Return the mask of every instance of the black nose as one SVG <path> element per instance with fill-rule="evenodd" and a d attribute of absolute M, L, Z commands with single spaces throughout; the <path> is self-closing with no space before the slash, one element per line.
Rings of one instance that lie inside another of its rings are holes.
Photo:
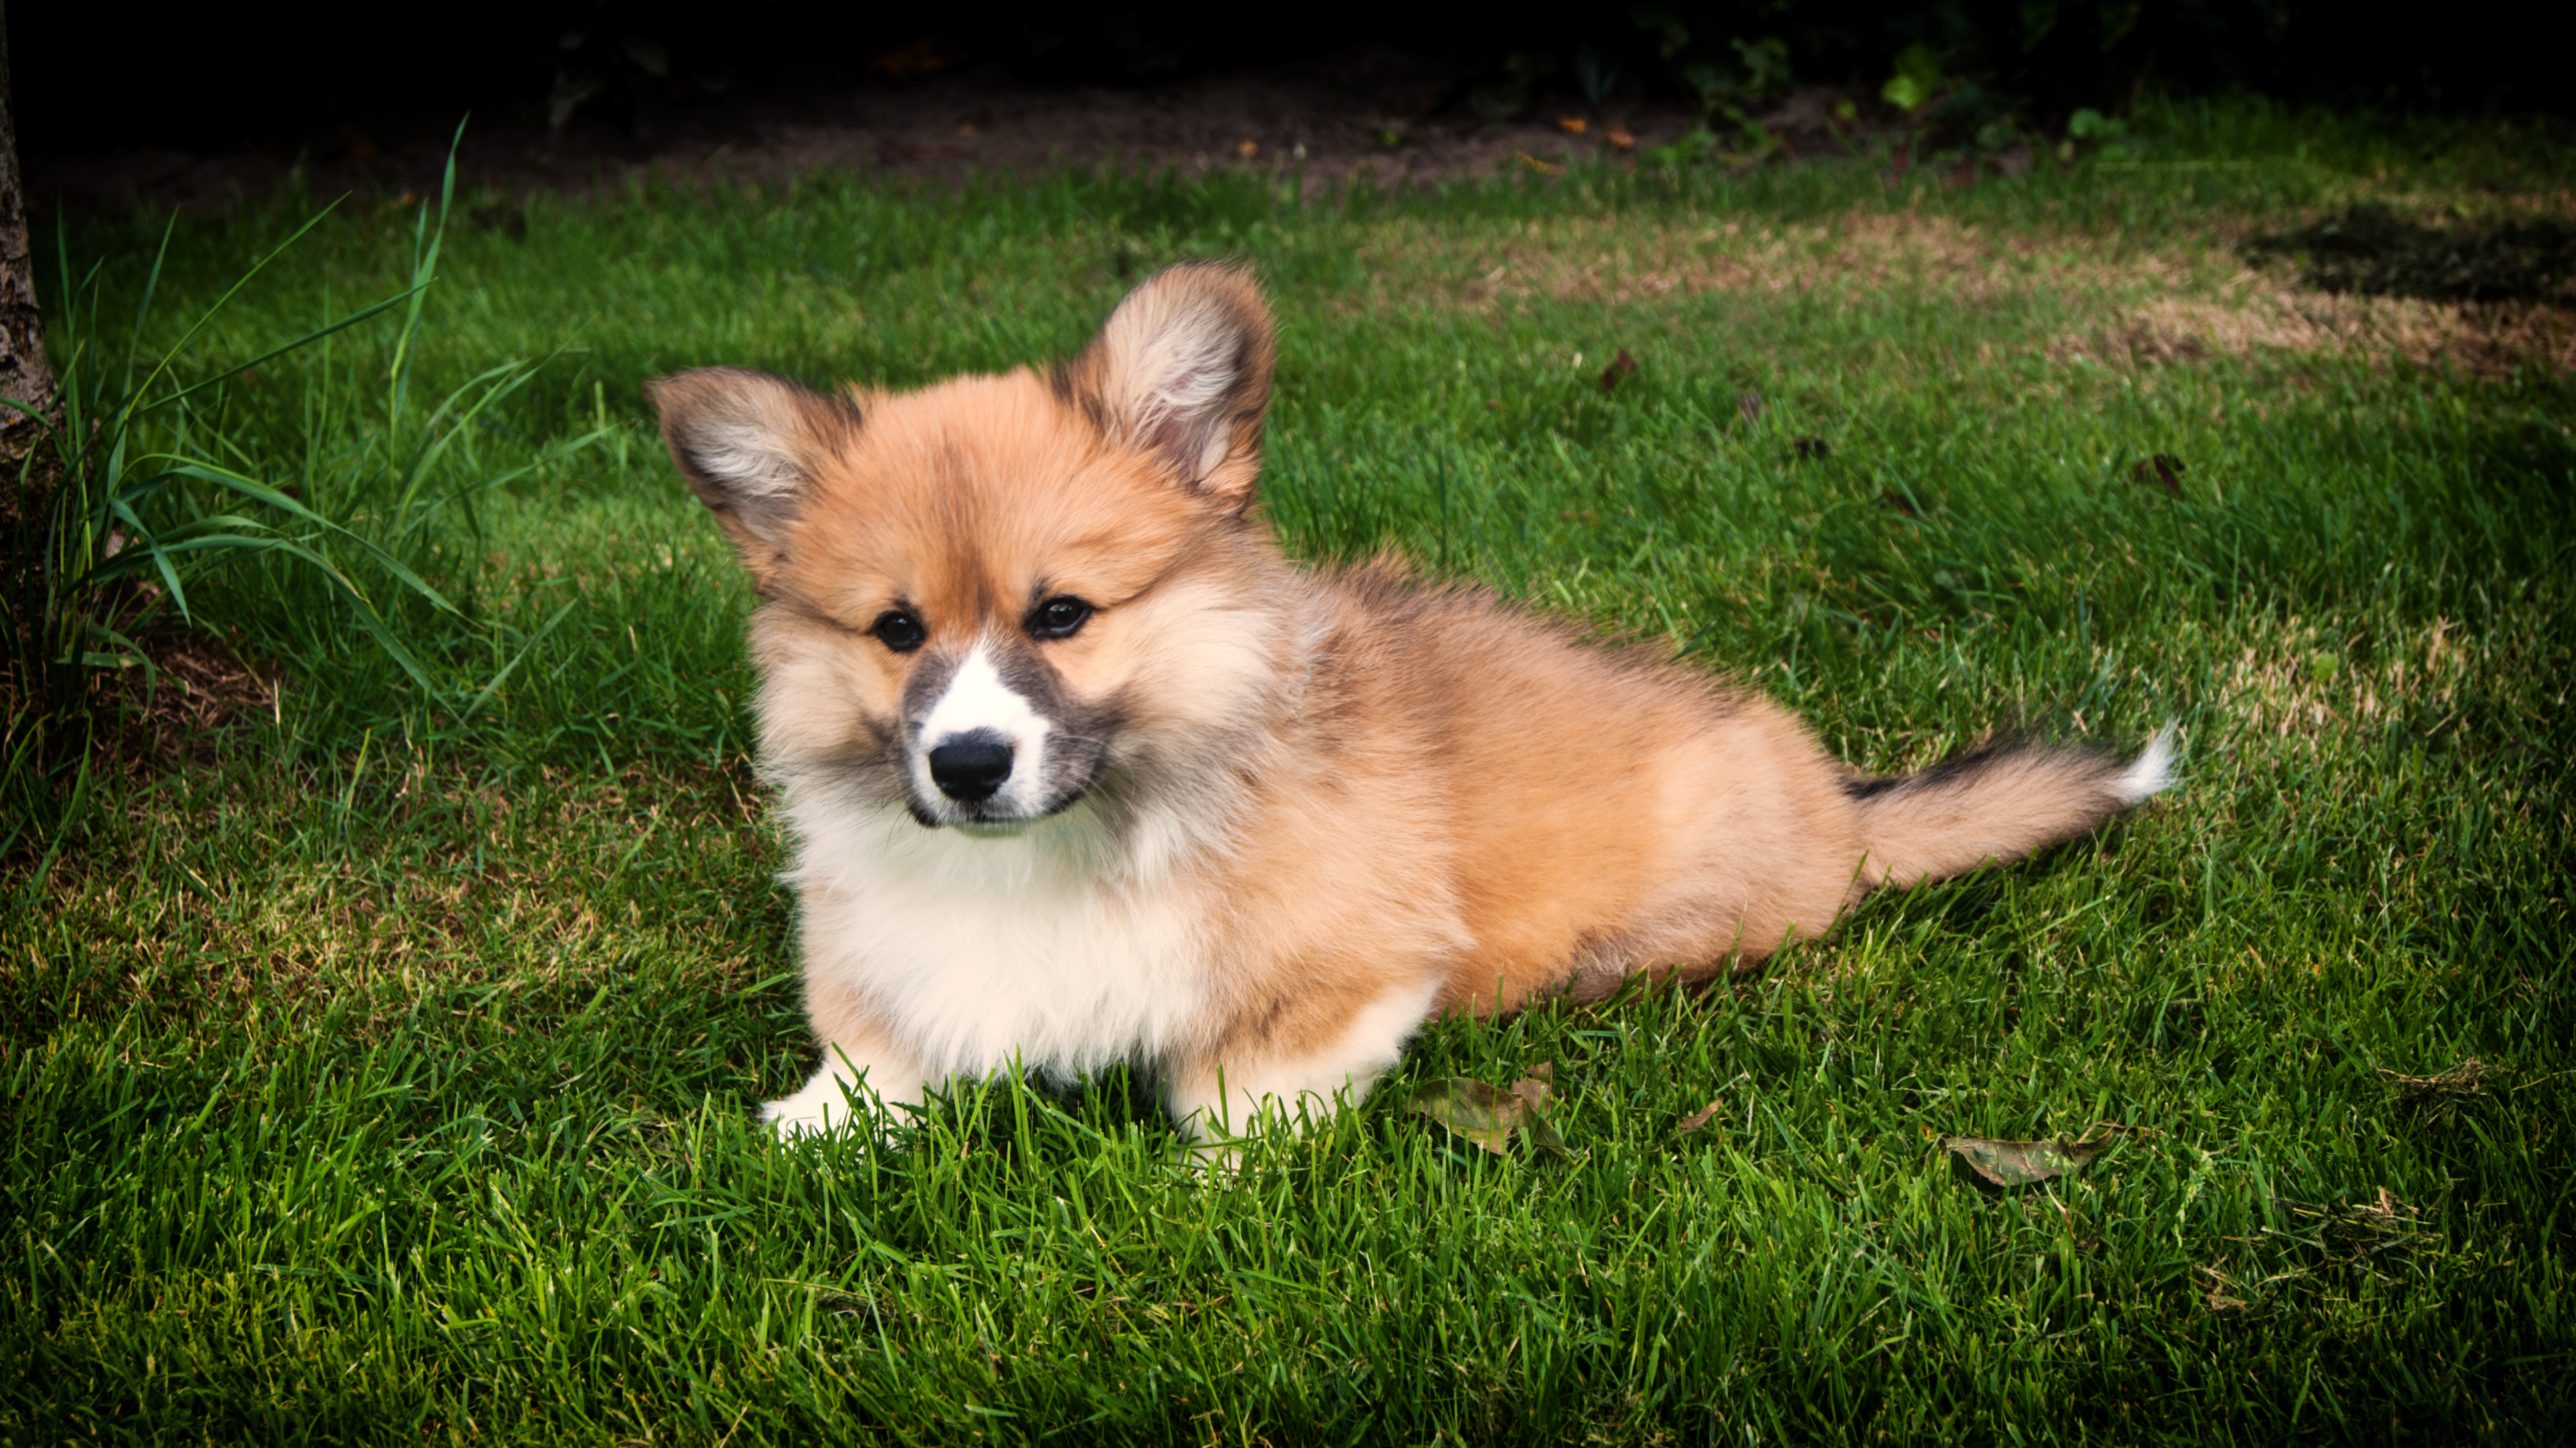
<path fill-rule="evenodd" d="M 989 732 L 977 731 L 931 750 L 927 758 L 933 780 L 944 794 L 960 802 L 973 803 L 989 798 L 1011 774 L 1013 759 L 1011 747 Z"/>

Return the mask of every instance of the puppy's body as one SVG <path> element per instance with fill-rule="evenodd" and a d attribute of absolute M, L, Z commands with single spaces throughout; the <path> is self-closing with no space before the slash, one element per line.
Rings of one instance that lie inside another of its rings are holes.
<path fill-rule="evenodd" d="M 770 1108 L 783 1130 L 842 1120 L 854 1083 L 896 1104 L 947 1078 L 1023 1065 L 1071 1074 L 1123 1059 L 1159 1067 L 1175 1113 L 1204 1134 L 1365 1090 L 1424 1021 L 1444 1011 L 1513 1010 L 1547 994 L 1604 995 L 1633 974 L 1696 979 L 1818 932 L 1869 888 L 1950 874 L 2081 832 L 2163 786 L 2164 746 L 2127 765 L 2086 753 L 2024 749 L 1976 754 L 1910 780 L 1863 780 L 1835 762 L 1779 707 L 1638 650 L 1604 649 L 1469 590 L 1420 587 L 1390 563 L 1340 572 L 1292 566 L 1250 508 L 1270 365 L 1270 323 L 1248 281 L 1216 267 L 1165 272 L 1127 299 L 1086 354 L 1052 372 L 960 379 L 911 394 L 828 400 L 758 374 L 708 370 L 656 384 L 674 457 L 735 538 L 767 599 L 754 621 L 766 759 L 796 838 L 808 1004 L 828 1059 L 807 1089 Z"/>

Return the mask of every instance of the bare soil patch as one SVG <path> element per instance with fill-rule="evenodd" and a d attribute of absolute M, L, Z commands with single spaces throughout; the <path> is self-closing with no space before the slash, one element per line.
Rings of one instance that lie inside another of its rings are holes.
<path fill-rule="evenodd" d="M 285 671 L 276 661 L 244 653 L 219 633 L 178 624 L 175 620 L 137 639 L 138 652 L 125 667 L 96 671 L 91 678 L 101 730 L 95 741 L 101 764 L 112 758 L 129 771 L 149 772 L 176 758 L 206 766 L 215 760 L 217 740 L 228 726 L 245 719 L 272 715 Z"/>

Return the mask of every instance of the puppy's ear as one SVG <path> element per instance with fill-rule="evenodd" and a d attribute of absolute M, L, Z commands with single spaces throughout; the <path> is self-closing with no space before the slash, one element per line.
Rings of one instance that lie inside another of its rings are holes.
<path fill-rule="evenodd" d="M 1260 464 L 1261 429 L 1275 356 L 1274 326 L 1256 285 L 1244 271 L 1221 264 L 1193 263 L 1170 268 L 1143 282 L 1118 305 L 1091 344 L 1077 357 L 1055 369 L 1053 381 L 1059 395 L 1084 408 L 1110 436 L 1153 453 L 1181 482 L 1239 511 L 1249 505 Z"/>
<path fill-rule="evenodd" d="M 644 392 L 659 414 L 663 437 L 679 470 L 697 496 L 714 512 L 764 593 L 786 549 L 817 470 L 859 425 L 856 408 L 770 374 L 746 369 L 720 367 L 694 370 L 646 382 Z"/>

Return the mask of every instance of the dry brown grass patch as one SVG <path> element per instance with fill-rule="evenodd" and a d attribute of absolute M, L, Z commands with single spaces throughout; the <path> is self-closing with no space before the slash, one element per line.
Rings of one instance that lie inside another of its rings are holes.
<path fill-rule="evenodd" d="M 2424 1125 L 2446 1124 L 2486 1100 L 2486 1084 L 2505 1073 L 2473 1057 L 2431 1077 L 2412 1076 L 2384 1068 L 2376 1069 L 2395 1091 L 2394 1108 L 2398 1119 Z"/>
<path fill-rule="evenodd" d="M 2089 335 L 2063 339 L 2049 350 L 2060 360 L 2078 357 L 2125 366 L 2189 363 L 2215 357 L 2311 356 L 2396 357 L 2424 366 L 2452 365 L 2488 378 L 2526 367 L 2576 369 L 2576 312 L 2546 303 L 2446 303 L 2404 298 L 2339 295 L 2297 290 L 2250 271 L 2216 297 L 2171 296 L 2149 299 Z"/>
<path fill-rule="evenodd" d="M 2244 648 L 2222 686 L 2222 710 L 2257 734 L 2314 742 L 2322 737 L 2387 723 L 2411 713 L 2454 710 L 2469 672 L 2476 640 L 2462 637 L 2448 619 L 2439 619 L 2415 636 L 2383 643 L 2368 663 L 2353 662 L 2348 645 L 2295 616 L 2284 622 L 2268 646 Z"/>
<path fill-rule="evenodd" d="M 2215 358 L 2339 356 L 2389 358 L 2495 376 L 2520 368 L 2576 369 L 2576 311 L 2550 302 L 2456 303 L 2332 294 L 2302 288 L 2280 269 L 2256 269 L 2222 248 L 2222 235 L 2151 252 L 2071 231 L 2003 230 L 1912 211 L 1856 210 L 1818 222 L 1768 224 L 1744 219 L 1646 225 L 1619 216 L 1532 220 L 1500 239 L 1463 237 L 1415 220 L 1386 226 L 1363 250 L 1386 306 L 1438 305 L 1481 311 L 1526 300 L 1626 305 L 1674 296 L 1831 294 L 1931 298 L 1971 304 L 2045 294 L 2105 316 L 2044 346 L 2049 357 L 2127 367 L 2185 364 Z"/>
<path fill-rule="evenodd" d="M 1521 298 L 1618 304 L 1674 294 L 1735 293 L 1781 295 L 1815 291 L 1912 292 L 1976 301 L 2043 291 L 2065 293 L 2166 288 L 2188 284 L 2204 269 L 2196 257 L 2130 253 L 2111 243 L 2078 235 L 2003 231 L 1909 211 L 1856 210 L 1822 222 L 1767 224 L 1739 219 L 1641 227 L 1631 218 L 1575 218 L 1527 222 L 1502 241 L 1458 239 L 1422 222 L 1403 222 L 1387 228 L 1364 253 L 1378 276 L 1401 280 L 1385 297 L 1417 301 L 1425 292 L 1453 307 L 1479 308 Z"/>

